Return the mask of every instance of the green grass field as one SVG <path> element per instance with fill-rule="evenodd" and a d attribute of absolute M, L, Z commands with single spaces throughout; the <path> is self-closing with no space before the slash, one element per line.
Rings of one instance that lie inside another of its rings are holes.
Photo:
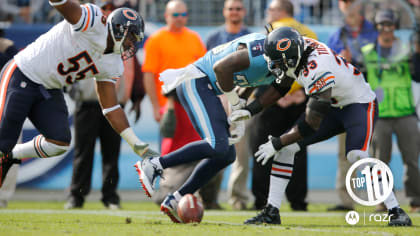
<path fill-rule="evenodd" d="M 363 220 L 363 212 L 367 215 L 373 212 L 374 208 L 357 208 L 358 212 L 361 216 L 359 223 L 354 226 L 348 225 L 344 220 L 345 213 L 332 213 L 326 212 L 327 205 L 321 205 L 313 204 L 309 205 L 309 212 L 291 212 L 288 206 L 281 208 L 282 226 L 269 226 L 265 225 L 255 226 L 248 226 L 241 224 L 244 220 L 255 215 L 256 211 L 234 211 L 230 210 L 218 211 L 205 211 L 203 220 L 201 224 L 173 224 L 168 217 L 160 212 L 158 206 L 148 202 L 124 202 L 122 210 L 116 211 L 106 210 L 100 202 L 87 202 L 84 209 L 70 210 L 63 210 L 64 202 L 33 202 L 11 201 L 7 209 L 0 209 L 0 235 L 97 235 L 101 236 L 118 235 L 198 235 L 202 236 L 209 235 L 239 235 L 243 236 L 248 235 L 348 235 L 411 235 L 416 236 L 420 235 L 420 213 L 410 214 L 413 222 L 413 227 L 388 227 L 385 222 L 369 222 L 367 217 Z"/>

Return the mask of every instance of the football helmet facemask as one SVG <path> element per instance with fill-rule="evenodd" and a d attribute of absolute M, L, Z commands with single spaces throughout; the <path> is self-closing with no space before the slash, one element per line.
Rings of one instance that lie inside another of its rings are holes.
<path fill-rule="evenodd" d="M 125 60 L 135 55 L 137 48 L 138 44 L 143 40 L 144 36 L 144 22 L 141 16 L 135 11 L 129 8 L 118 8 L 109 15 L 107 19 L 107 26 L 112 38 L 114 45 L 113 49 L 114 53 L 121 54 L 122 59 Z"/>
<path fill-rule="evenodd" d="M 268 70 L 278 78 L 281 79 L 286 75 L 296 78 L 293 75 L 301 59 L 302 55 L 304 51 L 304 41 L 302 37 L 295 29 L 288 27 L 281 27 L 274 30 L 268 34 L 264 42 L 264 57 L 267 62 Z"/>

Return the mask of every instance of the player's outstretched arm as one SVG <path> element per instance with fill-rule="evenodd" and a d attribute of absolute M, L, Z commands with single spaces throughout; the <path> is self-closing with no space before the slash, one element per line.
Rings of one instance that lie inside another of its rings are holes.
<path fill-rule="evenodd" d="M 288 133 L 284 134 L 278 138 L 273 138 L 273 143 L 274 147 L 278 150 L 282 147 L 299 141 L 306 137 L 310 136 L 318 130 L 323 119 L 329 111 L 331 103 L 331 94 L 332 88 L 328 88 L 328 89 L 322 92 L 317 94 L 310 97 L 305 111 L 305 119 L 299 121 Z"/>
<path fill-rule="evenodd" d="M 118 102 L 116 88 L 114 83 L 105 81 L 97 81 L 96 84 L 97 93 L 99 101 L 103 110 L 104 115 L 113 128 L 131 147 L 139 156 L 143 156 L 148 150 L 148 144 L 143 142 L 136 136 L 134 132 L 131 128 L 128 121 L 124 111 L 121 107 Z"/>
<path fill-rule="evenodd" d="M 234 83 L 233 79 L 234 73 L 244 70 L 248 68 L 250 64 L 248 53 L 246 49 L 242 49 L 230 54 L 216 62 L 213 67 L 216 77 L 218 83 L 221 89 L 226 92 L 232 91 L 234 87 Z"/>
<path fill-rule="evenodd" d="M 76 24 L 79 20 L 82 15 L 82 10 L 78 1 L 76 0 L 49 0 L 50 5 L 52 6 L 59 11 L 62 16 L 71 24 Z"/>
<path fill-rule="evenodd" d="M 111 125 L 117 133 L 121 133 L 125 129 L 129 127 L 129 123 L 123 110 L 118 102 L 116 89 L 115 84 L 111 82 L 101 81 L 96 81 L 97 94 L 105 116 L 107 118 Z"/>
<path fill-rule="evenodd" d="M 319 128 L 322 121 L 324 117 L 328 112 L 330 107 L 331 87 L 323 92 L 315 95 L 310 98 L 307 106 L 306 111 L 305 119 L 299 120 L 297 124 L 287 133 L 282 135 L 279 137 L 270 137 L 268 141 L 264 144 L 260 145 L 258 150 L 255 154 L 258 162 L 262 161 L 263 165 L 278 152 L 283 149 L 283 147 L 293 144 L 297 146 L 295 143 L 305 138 L 310 136 L 316 132 Z"/>
<path fill-rule="evenodd" d="M 233 111 L 243 108 L 246 104 L 246 100 L 239 98 L 238 94 L 234 90 L 234 82 L 233 77 L 235 72 L 241 71 L 249 67 L 250 62 L 247 50 L 241 49 L 237 51 L 228 55 L 217 62 L 215 64 L 213 67 L 216 77 L 216 79 L 222 91 L 225 95 L 231 106 Z"/>
<path fill-rule="evenodd" d="M 244 107 L 243 108 L 233 112 L 229 117 L 229 122 L 233 123 L 239 121 L 248 119 L 256 114 L 260 112 L 265 108 L 270 106 L 275 103 L 279 99 L 285 95 L 290 89 L 290 88 L 293 83 L 294 79 L 289 77 L 285 77 L 278 85 L 275 81 L 261 96 L 257 98 L 249 104 Z"/>

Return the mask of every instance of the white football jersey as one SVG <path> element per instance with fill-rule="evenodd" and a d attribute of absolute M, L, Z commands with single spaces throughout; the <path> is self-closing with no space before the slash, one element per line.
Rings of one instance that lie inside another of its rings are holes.
<path fill-rule="evenodd" d="M 368 103 L 374 100 L 376 96 L 364 78 L 363 74 L 355 67 L 333 52 L 334 51 L 324 44 L 316 40 L 304 37 L 305 47 L 308 45 L 313 43 L 317 45 L 316 49 L 312 52 L 308 58 L 308 63 L 306 68 L 300 71 L 299 75 L 296 79 L 299 84 L 305 89 L 306 94 L 311 95 L 322 92 L 329 88 L 332 88 L 332 107 L 340 107 L 355 103 Z"/>
<path fill-rule="evenodd" d="M 123 63 L 120 55 L 115 53 L 103 54 L 106 47 L 107 35 L 106 19 L 103 15 L 101 9 L 95 5 L 91 4 L 81 5 L 82 9 L 82 15 L 78 23 L 72 25 L 65 20 L 56 25 L 46 33 L 41 36 L 14 57 L 17 65 L 24 75 L 36 83 L 42 84 L 47 89 L 61 88 L 67 84 L 73 84 L 75 81 L 94 77 L 99 81 L 114 81 L 113 79 L 121 76 L 123 72 Z"/>

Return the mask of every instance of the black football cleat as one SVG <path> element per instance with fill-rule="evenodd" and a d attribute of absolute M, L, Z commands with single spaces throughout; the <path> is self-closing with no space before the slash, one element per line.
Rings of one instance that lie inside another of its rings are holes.
<path fill-rule="evenodd" d="M 245 221 L 244 224 L 264 224 L 262 223 L 269 224 L 281 224 L 281 221 L 279 212 L 278 208 L 275 207 L 270 204 L 268 204 L 268 205 L 264 207 L 260 213 L 256 216 Z"/>
<path fill-rule="evenodd" d="M 20 164 L 21 162 L 21 160 L 15 159 L 14 160 L 11 153 L 10 153 L 6 155 L 2 154 L 4 153 L 0 151 L 0 171 L 1 175 L 0 180 L 0 189 L 4 182 L 7 174 L 10 168 L 13 164 Z"/>
<path fill-rule="evenodd" d="M 390 218 L 390 220 L 388 224 L 390 226 L 411 226 L 412 224 L 412 222 L 410 218 L 404 211 L 404 210 L 399 207 L 397 207 L 390 209 L 388 212 L 388 214 Z"/>

